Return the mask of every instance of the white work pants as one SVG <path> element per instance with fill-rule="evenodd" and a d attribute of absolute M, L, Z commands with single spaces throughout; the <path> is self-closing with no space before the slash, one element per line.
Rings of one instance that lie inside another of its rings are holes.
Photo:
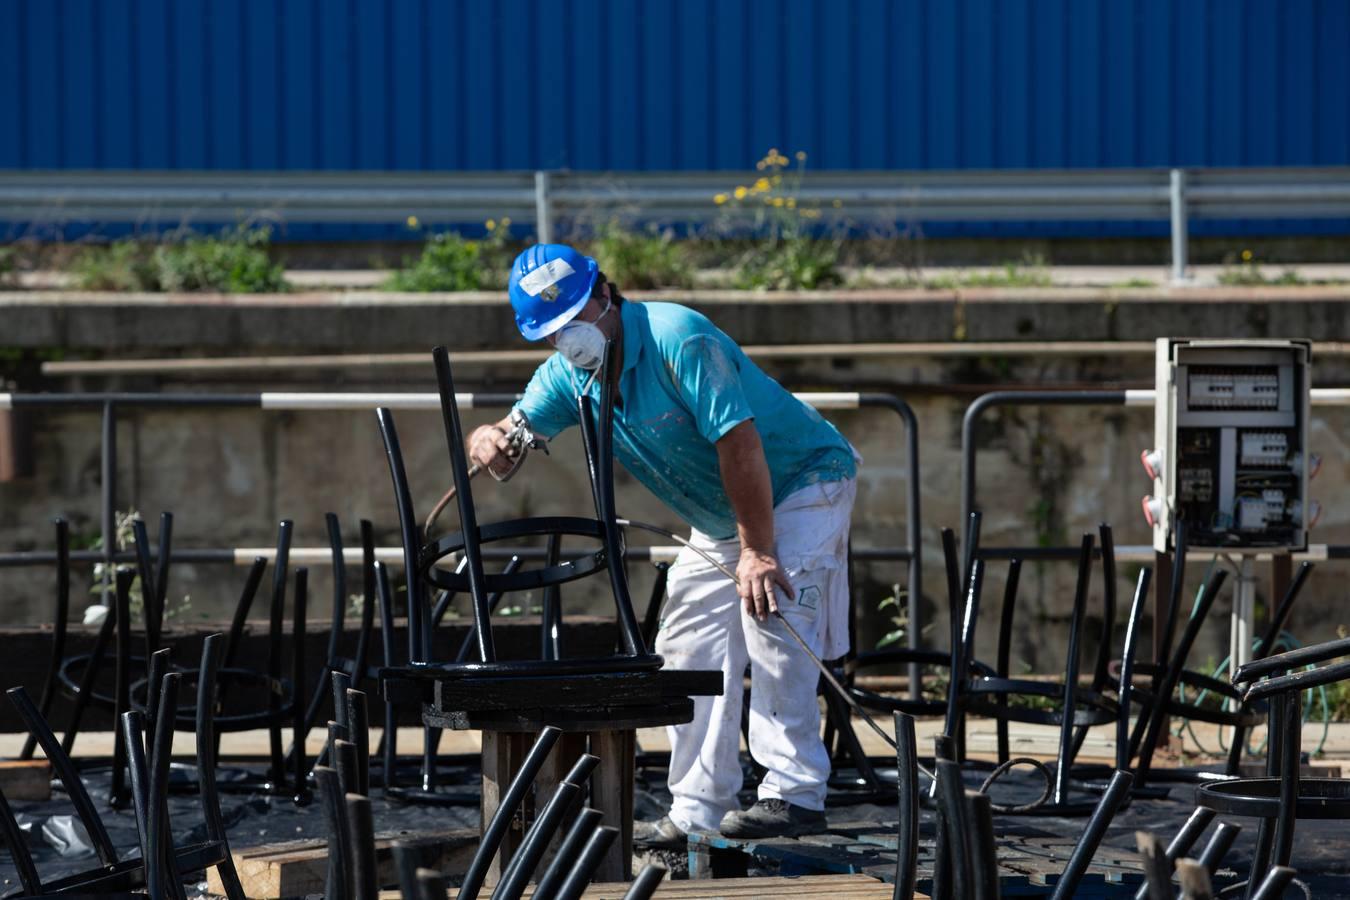
<path fill-rule="evenodd" d="M 733 582 L 705 560 L 685 547 L 670 570 L 667 601 L 655 647 L 671 669 L 721 669 L 724 675 L 722 696 L 694 698 L 694 718 L 690 723 L 668 728 L 672 749 L 668 780 L 673 799 L 670 819 L 683 830 L 716 830 L 726 812 L 739 808 L 737 794 L 743 783 L 738 757 L 743 701 L 743 674 L 748 660 L 751 670 L 749 745 L 751 756 L 769 771 L 759 787 L 759 798 L 780 798 L 809 809 L 823 810 L 830 761 L 820 735 L 820 715 L 817 699 L 818 670 L 775 617 L 760 623 L 744 611 Z M 797 592 L 795 601 L 778 592 L 779 608 L 816 654 L 828 659 L 847 652 L 848 616 L 847 554 L 849 522 L 856 491 L 855 480 L 814 484 L 788 496 L 774 511 L 778 558 Z M 694 531 L 690 541 L 734 571 L 740 550 L 738 540 L 717 541 Z"/>

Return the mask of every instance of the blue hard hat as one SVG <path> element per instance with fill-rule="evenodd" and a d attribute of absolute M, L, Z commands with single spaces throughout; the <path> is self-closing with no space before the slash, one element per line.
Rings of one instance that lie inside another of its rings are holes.
<path fill-rule="evenodd" d="M 518 255 L 511 267 L 508 289 L 510 301 L 515 311 L 515 321 L 522 335 L 528 340 L 538 340 L 556 331 L 577 315 L 589 299 L 599 271 L 598 263 L 569 246 L 558 244 L 538 244 L 527 249 Z"/>

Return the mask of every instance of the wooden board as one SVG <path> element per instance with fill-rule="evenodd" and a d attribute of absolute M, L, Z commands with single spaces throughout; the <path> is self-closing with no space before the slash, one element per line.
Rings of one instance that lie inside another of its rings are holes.
<path fill-rule="evenodd" d="M 657 890 L 655 897 L 673 900 L 734 900 L 770 897 L 783 897 L 792 900 L 891 900 L 893 887 L 863 875 L 826 875 L 795 878 L 767 877 L 720 879 L 716 881 L 665 881 Z M 631 885 L 624 883 L 598 883 L 587 887 L 582 900 L 621 900 Z M 385 891 L 380 894 L 381 900 L 399 900 L 398 891 Z M 531 897 L 534 889 L 532 885 L 525 890 L 524 897 Z M 926 895 L 915 893 L 915 900 L 928 900 Z"/>
<path fill-rule="evenodd" d="M 32 760 L 12 760 L 0 761 L 0 789 L 9 801 L 48 801 L 51 796 L 51 766 L 44 758 Z"/>
<path fill-rule="evenodd" d="M 327 873 L 328 853 L 326 840 L 304 840 L 265 845 L 234 851 L 232 855 L 245 895 L 252 900 L 275 900 L 323 892 Z M 432 832 L 383 832 L 376 835 L 376 851 L 381 883 L 394 883 L 397 878 L 390 847 L 394 840 L 418 845 L 424 855 L 424 864 L 450 874 L 463 874 L 479 842 L 476 828 Z M 216 870 L 208 870 L 208 889 L 211 894 L 223 896 L 224 891 Z"/>
<path fill-rule="evenodd" d="M 588 674 L 549 678 L 527 677 L 499 677 L 447 678 L 435 681 L 432 702 L 439 712 L 462 711 L 484 712 L 496 710 L 514 711 L 524 708 L 577 708 L 600 705 L 633 706 L 652 704 L 675 698 L 721 694 L 723 675 L 720 671 L 659 671 L 650 672 Z"/>

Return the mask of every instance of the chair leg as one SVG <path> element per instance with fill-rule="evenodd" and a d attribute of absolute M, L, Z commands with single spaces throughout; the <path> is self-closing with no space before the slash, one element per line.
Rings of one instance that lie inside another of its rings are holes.
<path fill-rule="evenodd" d="M 380 607 L 383 660 L 386 667 L 397 666 L 394 636 L 393 598 L 387 570 L 383 563 L 377 561 L 373 565 Z M 397 711 L 393 703 L 386 700 L 384 704 L 384 732 L 381 740 L 383 779 L 383 787 L 387 791 L 397 785 Z"/>
<path fill-rule="evenodd" d="M 1127 771 L 1115 770 L 1107 788 L 1075 846 L 1069 862 L 1056 885 L 1052 900 L 1071 900 L 1105 833 L 1121 804 L 1128 795 L 1134 776 Z"/>
<path fill-rule="evenodd" d="M 587 841 L 601 822 L 602 814 L 597 810 L 588 807 L 581 810 L 564 837 L 557 851 L 538 880 L 534 896 L 545 898 L 558 896 L 558 891 L 568 874 L 568 865 L 578 858 Z"/>
<path fill-rule="evenodd" d="M 897 711 L 894 717 L 897 748 L 898 827 L 897 832 L 897 860 L 893 900 L 911 900 L 917 879 L 920 795 L 918 780 L 917 744 L 914 717 Z"/>
<path fill-rule="evenodd" d="M 364 692 L 348 689 L 345 698 L 350 739 L 354 745 L 356 754 L 357 793 L 367 797 L 370 791 L 369 776 L 369 726 L 367 697 Z"/>
<path fill-rule="evenodd" d="M 1166 848 L 1164 855 L 1169 874 L 1176 860 L 1185 856 L 1216 815 L 1214 810 L 1197 806 Z M 1138 889 L 1133 900 L 1149 900 L 1149 886 L 1146 884 Z"/>
<path fill-rule="evenodd" d="M 135 571 L 127 567 L 119 567 L 115 576 L 115 598 L 117 621 L 115 660 L 114 721 L 120 723 L 122 713 L 129 709 L 131 623 L 129 606 L 131 584 L 135 577 Z M 121 729 L 114 726 L 114 740 L 111 784 L 109 794 L 110 805 L 115 809 L 124 808 L 128 798 L 126 780 L 126 748 Z M 150 602 L 148 596 L 144 602 Z M 142 593 L 149 593 L 150 588 Z"/>
<path fill-rule="evenodd" d="M 1081 540 L 1078 572 L 1066 659 L 1059 742 L 1051 802 L 1057 805 L 1067 803 L 1069 798 L 1069 776 L 1073 761 L 1073 737 L 1081 651 L 1081 635 L 1086 612 L 1086 605 L 1090 579 L 1094 539 L 1091 534 L 1085 534 Z"/>
<path fill-rule="evenodd" d="M 283 520 L 280 524 L 272 584 L 270 611 L 267 673 L 273 686 L 268 698 L 269 716 L 270 775 L 274 792 L 284 791 L 287 780 L 281 723 L 282 707 L 279 689 L 282 677 L 283 633 L 284 611 L 289 552 L 293 530 L 293 521 Z"/>
<path fill-rule="evenodd" d="M 57 694 L 59 669 L 64 660 L 68 633 L 70 584 L 69 567 L 69 526 L 65 519 L 57 518 L 54 522 L 56 533 L 56 572 L 57 576 L 56 601 L 53 622 L 53 639 L 51 655 L 38 705 L 39 712 L 45 720 L 49 718 L 52 704 Z M 25 740 L 18 759 L 31 760 L 36 748 L 36 739 L 30 734 Z"/>
<path fill-rule="evenodd" d="M 1011 639 L 1022 561 L 1014 558 L 1009 565 L 1000 619 L 1000 627 L 997 654 L 997 672 L 1000 678 L 1008 678 L 1010 674 Z M 996 720 L 997 740 L 997 762 L 1001 764 L 1006 763 L 1010 757 L 1009 722 L 1001 717 Z M 997 704 L 1001 710 L 1007 707 L 1008 697 L 1001 693 L 997 698 Z"/>
<path fill-rule="evenodd" d="M 149 789 L 147 803 L 150 825 L 148 837 L 149 853 L 146 859 L 147 884 L 151 897 L 170 897 L 176 900 L 185 900 L 185 892 L 175 864 L 171 827 L 166 799 L 175 720 L 178 704 L 180 674 L 171 672 L 164 677 L 155 731 L 155 739 L 149 765 Z"/>
<path fill-rule="evenodd" d="M 576 862 L 564 881 L 556 896 L 556 900 L 578 900 L 591 880 L 593 873 L 619 835 L 618 829 L 606 826 L 598 826 L 589 837 Z"/>
<path fill-rule="evenodd" d="M 374 576 L 375 547 L 373 525 L 369 520 L 361 519 L 360 524 L 362 556 L 363 603 L 360 629 L 358 633 L 356 650 L 353 659 L 352 686 L 360 690 L 368 674 L 369 651 L 377 602 Z"/>
<path fill-rule="evenodd" d="M 195 724 L 199 793 L 208 841 L 220 844 L 222 860 L 216 867 L 228 900 L 246 900 L 244 891 L 233 862 L 221 810 L 215 770 L 217 756 L 214 724 L 217 674 L 225 645 L 225 637 L 218 633 L 207 636 L 204 642 L 198 676 Z"/>
<path fill-rule="evenodd" d="M 316 766 L 314 773 L 328 832 L 328 866 L 324 897 L 350 897 L 351 852 L 348 843 L 345 807 L 339 774 L 333 769 L 326 766 Z"/>
<path fill-rule="evenodd" d="M 37 896 L 42 893 L 41 881 L 33 859 L 27 847 L 26 838 L 19 826 L 2 790 L 0 790 L 0 838 L 9 852 L 17 873 L 20 883 L 25 894 Z"/>
<path fill-rule="evenodd" d="M 301 566 L 296 570 L 295 593 L 293 609 L 292 650 L 292 693 L 290 707 L 292 722 L 293 762 L 293 800 L 298 804 L 308 803 L 309 794 L 306 782 L 307 766 L 305 743 L 309 729 L 305 719 L 305 654 L 304 649 L 307 613 L 307 568 Z"/>
<path fill-rule="evenodd" d="M 353 865 L 352 869 L 353 877 L 350 884 L 354 900 L 378 900 L 378 880 L 371 803 L 370 798 L 354 794 L 347 794 L 345 804 Z"/>
<path fill-rule="evenodd" d="M 116 623 L 116 607 L 114 606 L 106 615 L 97 635 L 73 702 L 67 726 L 60 743 L 65 753 L 69 754 L 72 750 L 75 739 L 79 731 L 83 716 L 88 706 L 96 677 L 101 669 L 107 654 L 108 646 L 112 640 Z"/>
<path fill-rule="evenodd" d="M 61 782 L 90 838 L 101 864 L 111 866 L 116 864 L 118 857 L 107 830 L 97 812 L 92 799 L 80 778 L 78 770 L 22 686 L 16 686 L 6 691 L 28 730 L 36 739 Z"/>

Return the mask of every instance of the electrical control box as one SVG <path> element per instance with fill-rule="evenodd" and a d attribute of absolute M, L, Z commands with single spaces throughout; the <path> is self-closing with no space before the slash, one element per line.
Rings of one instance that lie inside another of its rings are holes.
<path fill-rule="evenodd" d="M 1306 340 L 1212 340 L 1164 338 L 1156 342 L 1155 450 L 1144 454 L 1145 465 L 1154 479 L 1153 496 L 1145 498 L 1145 512 L 1153 526 L 1155 550 L 1171 551 L 1172 535 L 1177 520 L 1186 520 L 1188 547 L 1222 549 L 1234 553 L 1307 549 L 1308 436 L 1311 342 Z"/>

